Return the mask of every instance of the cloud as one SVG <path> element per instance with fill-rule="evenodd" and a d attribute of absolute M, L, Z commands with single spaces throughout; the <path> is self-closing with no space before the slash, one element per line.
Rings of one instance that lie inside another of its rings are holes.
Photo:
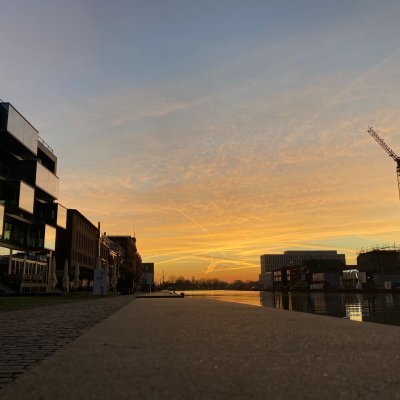
<path fill-rule="evenodd" d="M 80 209 L 92 222 L 100 221 L 107 233 L 130 234 L 135 223 L 139 249 L 144 258 L 153 260 L 170 274 L 191 276 L 244 277 L 256 279 L 260 255 L 269 252 L 280 252 L 290 248 L 338 248 L 354 259 L 356 248 L 364 242 L 386 240 L 397 235 L 398 207 L 395 166 L 366 133 L 367 126 L 372 124 L 394 149 L 400 149 L 399 51 L 395 50 L 399 24 L 384 6 L 377 11 L 388 23 L 383 27 L 370 14 L 366 20 L 373 23 L 361 23 L 366 11 L 327 21 L 305 31 L 276 36 L 276 41 L 257 35 L 236 48 L 236 40 L 228 43 L 231 47 L 226 53 L 221 45 L 204 50 L 201 55 L 220 54 L 195 68 L 184 64 L 177 74 L 164 74 L 158 80 L 131 67 L 128 73 L 119 69 L 115 59 L 111 64 L 101 57 L 102 46 L 96 46 L 97 26 L 89 17 L 87 32 L 81 24 L 88 14 L 81 6 L 79 29 L 65 37 L 49 38 L 47 58 L 35 57 L 34 91 L 21 86 L 21 93 L 33 93 L 29 104 L 42 135 L 54 147 L 59 158 L 60 201 L 69 207 Z M 53 78 L 44 82 L 53 89 L 36 102 L 43 88 L 39 83 L 48 75 Z M 69 41 L 59 58 L 49 61 L 49 53 L 60 54 L 54 45 Z M 9 72 L 2 63 L 4 76 L 21 75 L 27 66 Z M 11 57 L 23 43 L 24 34 L 8 50 Z M 14 77 L 9 84 L 9 91 L 22 84 Z M 84 44 L 73 39 L 85 33 Z M 135 46 L 131 49 L 136 56 L 143 49 Z M 71 23 L 72 8 L 65 23 Z M 38 50 L 36 44 L 25 56 Z M 43 19 L 36 11 L 35 22 Z M 82 55 L 83 65 L 75 62 Z"/>

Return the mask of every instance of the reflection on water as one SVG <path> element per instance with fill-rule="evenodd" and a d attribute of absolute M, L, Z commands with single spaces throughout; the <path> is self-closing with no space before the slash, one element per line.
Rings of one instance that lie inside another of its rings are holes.
<path fill-rule="evenodd" d="M 229 302 L 241 303 L 256 306 L 261 306 L 260 295 L 261 292 L 255 291 L 245 291 L 223 290 L 199 290 L 197 291 L 184 291 L 185 296 L 193 296 L 207 298 Z"/>
<path fill-rule="evenodd" d="M 260 296 L 260 301 L 263 306 L 279 308 L 289 310 L 321 314 L 351 319 L 357 321 L 366 321 L 396 325 L 400 325 L 400 297 L 398 294 L 344 293 L 301 293 L 259 292 Z"/>
<path fill-rule="evenodd" d="M 231 302 L 241 303 L 256 306 L 270 307 L 287 310 L 304 312 L 334 316 L 359 321 L 365 321 L 389 324 L 394 325 L 400 325 L 400 294 L 342 293 L 323 293 L 319 292 L 311 293 L 292 293 L 245 291 L 203 290 L 205 291 L 185 291 L 185 296 L 196 296 Z"/>

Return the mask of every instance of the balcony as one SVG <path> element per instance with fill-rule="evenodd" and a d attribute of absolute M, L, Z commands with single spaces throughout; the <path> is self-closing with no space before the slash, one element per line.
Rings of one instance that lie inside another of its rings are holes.
<path fill-rule="evenodd" d="M 2 105 L 8 108 L 7 131 L 15 138 L 35 155 L 37 154 L 38 140 L 38 132 L 19 112 L 15 110 L 11 104 L 6 103 Z"/>
<path fill-rule="evenodd" d="M 59 185 L 59 178 L 55 175 L 49 170 L 37 161 L 36 174 L 36 186 L 44 191 L 50 195 L 55 199 L 59 198 L 58 197 Z"/>

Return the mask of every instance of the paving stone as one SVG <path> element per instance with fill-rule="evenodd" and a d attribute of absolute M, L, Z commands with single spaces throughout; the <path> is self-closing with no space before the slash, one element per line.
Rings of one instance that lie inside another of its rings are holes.
<path fill-rule="evenodd" d="M 0 390 L 27 370 L 31 366 L 39 362 L 75 339 L 94 325 L 103 320 L 120 308 L 132 301 L 134 298 L 130 296 L 118 296 L 114 297 L 101 298 L 41 307 L 32 309 L 7 312 L 0 313 L 0 328 L 1 332 L 0 341 Z"/>

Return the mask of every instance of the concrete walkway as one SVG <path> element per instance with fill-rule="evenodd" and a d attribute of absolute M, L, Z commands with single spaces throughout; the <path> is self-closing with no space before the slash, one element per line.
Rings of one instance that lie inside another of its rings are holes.
<path fill-rule="evenodd" d="M 78 337 L 89 328 L 103 320 L 128 303 L 132 301 L 132 296 L 108 296 L 110 297 L 82 299 L 62 304 L 56 304 L 23 310 L 0 312 L 0 389 L 14 380 L 34 365 Z"/>
<path fill-rule="evenodd" d="M 203 399 L 400 399 L 400 327 L 356 322 L 328 317 L 201 299 L 147 299 L 135 300 L 24 374 L 0 392 L 0 398 L 5 400 L 20 399 Z"/>

